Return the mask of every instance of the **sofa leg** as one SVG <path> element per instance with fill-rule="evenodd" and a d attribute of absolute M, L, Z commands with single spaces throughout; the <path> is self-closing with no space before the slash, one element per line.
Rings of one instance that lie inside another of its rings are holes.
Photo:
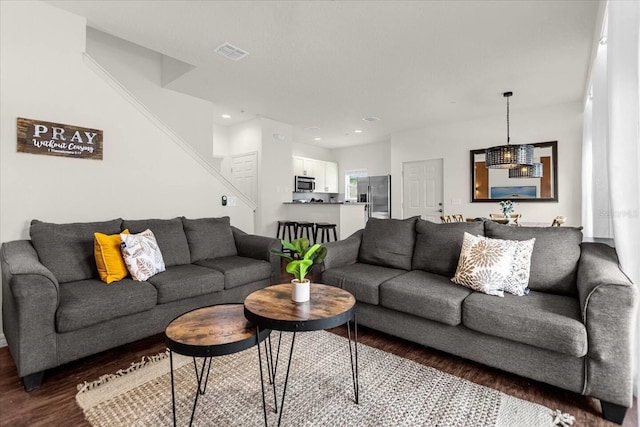
<path fill-rule="evenodd" d="M 32 374 L 27 375 L 22 378 L 24 386 L 26 392 L 29 392 L 40 387 L 41 386 L 44 374 L 44 371 L 40 371 Z"/>
<path fill-rule="evenodd" d="M 609 421 L 622 425 L 628 408 L 624 406 L 608 402 L 601 400 L 602 413 L 604 418 Z"/>

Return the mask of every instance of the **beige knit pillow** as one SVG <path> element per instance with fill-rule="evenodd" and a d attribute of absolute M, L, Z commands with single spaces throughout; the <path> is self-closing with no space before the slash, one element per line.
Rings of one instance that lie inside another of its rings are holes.
<path fill-rule="evenodd" d="M 156 274 L 165 271 L 165 264 L 153 232 L 149 229 L 137 234 L 119 234 L 122 241 L 121 249 L 123 257 L 128 270 L 134 280 L 139 281 L 144 281 Z"/>
<path fill-rule="evenodd" d="M 472 235 L 465 232 L 462 247 L 456 272 L 451 281 L 455 283 L 486 294 L 504 297 L 505 282 L 511 273 L 511 268 L 515 253 L 515 241 L 492 239 Z"/>

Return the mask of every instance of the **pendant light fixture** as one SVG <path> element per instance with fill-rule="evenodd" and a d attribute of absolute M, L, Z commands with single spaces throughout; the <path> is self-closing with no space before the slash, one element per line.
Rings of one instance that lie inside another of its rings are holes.
<path fill-rule="evenodd" d="M 509 170 L 509 178 L 540 178 L 543 176 L 543 172 L 542 163 L 533 163 L 533 165 L 520 165 L 516 167 Z"/>
<path fill-rule="evenodd" d="M 502 95 L 507 98 L 507 145 L 496 146 L 486 149 L 485 154 L 485 168 L 510 169 L 523 165 L 533 165 L 533 153 L 534 149 L 533 145 L 526 144 L 510 145 L 509 120 L 509 98 L 514 94 L 511 92 L 506 92 Z"/>

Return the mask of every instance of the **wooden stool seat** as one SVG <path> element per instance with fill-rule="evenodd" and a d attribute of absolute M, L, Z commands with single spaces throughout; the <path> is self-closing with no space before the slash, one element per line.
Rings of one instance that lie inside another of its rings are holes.
<path fill-rule="evenodd" d="M 295 239 L 297 234 L 297 228 L 298 224 L 296 221 L 286 220 L 278 220 L 277 239 L 291 241 Z"/>
<path fill-rule="evenodd" d="M 333 234 L 334 241 L 338 241 L 336 227 L 338 226 L 335 224 L 323 222 L 319 222 L 315 224 L 315 243 L 319 242 L 319 234 L 322 239 L 321 241 L 322 243 L 331 241 L 329 231 L 332 230 Z"/>
<path fill-rule="evenodd" d="M 310 242 L 315 241 L 315 231 L 313 222 L 303 221 L 297 221 L 297 238 L 303 238 L 306 233 L 306 237 Z"/>

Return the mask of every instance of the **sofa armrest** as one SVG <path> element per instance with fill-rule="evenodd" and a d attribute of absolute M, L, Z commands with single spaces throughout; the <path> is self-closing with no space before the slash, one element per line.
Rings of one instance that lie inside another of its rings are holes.
<path fill-rule="evenodd" d="M 56 311 L 59 303 L 59 283 L 53 275 L 39 260 L 36 252 L 28 239 L 3 243 L 0 249 L 0 267 L 2 271 L 2 310 L 3 330 L 18 371 L 21 377 L 42 371 L 57 365 L 57 344 L 55 322 Z"/>
<path fill-rule="evenodd" d="M 272 253 L 272 249 L 280 249 L 280 241 L 274 238 L 263 236 L 248 234 L 233 226 L 232 229 L 238 254 L 240 256 L 262 260 L 270 262 L 272 271 L 271 280 L 272 284 L 280 283 L 281 258 Z"/>
<path fill-rule="evenodd" d="M 637 288 L 621 270 L 615 249 L 607 245 L 599 243 L 582 243 L 581 248 L 581 255 L 578 267 L 577 286 L 583 320 L 587 331 L 588 343 L 586 378 L 583 394 L 589 395 L 627 407 L 632 405 L 634 339 L 638 296 Z"/>
<path fill-rule="evenodd" d="M 341 267 L 352 264 L 357 263 L 360 246 L 362 239 L 363 230 L 359 230 L 346 239 L 338 241 L 326 243 L 324 245 L 328 251 L 322 267 L 323 271 L 328 269 Z"/>

